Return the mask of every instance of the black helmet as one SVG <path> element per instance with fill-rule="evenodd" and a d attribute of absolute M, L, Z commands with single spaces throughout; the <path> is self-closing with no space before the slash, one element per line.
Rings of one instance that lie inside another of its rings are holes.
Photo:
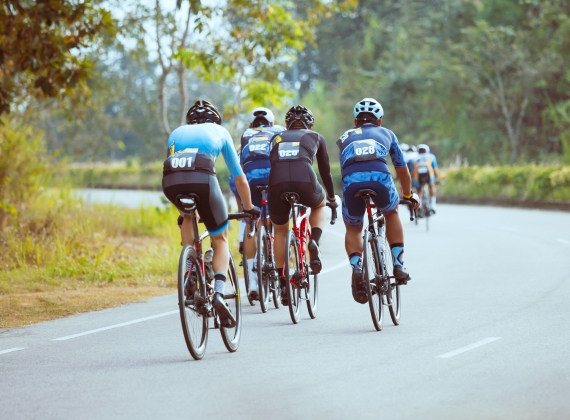
<path fill-rule="evenodd" d="M 286 114 L 285 119 L 286 125 L 289 130 L 290 126 L 296 122 L 301 122 L 307 130 L 308 128 L 314 124 L 314 117 L 311 111 L 305 107 L 299 105 L 290 108 Z"/>
<path fill-rule="evenodd" d="M 222 125 L 222 117 L 216 107 L 209 102 L 205 100 L 198 100 L 192 105 L 188 111 L 186 116 L 186 120 L 187 124 L 200 124 L 210 122 Z"/>

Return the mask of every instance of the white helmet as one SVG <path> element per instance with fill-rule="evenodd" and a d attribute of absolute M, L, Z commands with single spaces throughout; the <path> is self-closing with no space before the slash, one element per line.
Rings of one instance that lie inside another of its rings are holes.
<path fill-rule="evenodd" d="M 419 153 L 430 153 L 430 149 L 428 145 L 424 144 L 419 144 L 421 145 L 418 145 L 417 149 Z"/>
<path fill-rule="evenodd" d="M 383 114 L 383 109 L 379 102 L 372 98 L 365 98 L 358 102 L 355 106 L 353 112 L 354 117 L 357 118 L 360 113 L 370 113 L 374 115 L 378 119 L 382 118 Z"/>
<path fill-rule="evenodd" d="M 402 152 L 409 152 L 411 151 L 411 147 L 407 144 L 405 143 L 401 143 L 400 146 L 400 150 L 401 148 Z"/>
<path fill-rule="evenodd" d="M 275 118 L 274 115 L 271 110 L 268 109 L 263 107 L 258 107 L 251 111 L 249 115 L 249 120 L 250 124 L 253 123 L 256 118 L 264 118 L 270 123 L 274 123 Z"/>

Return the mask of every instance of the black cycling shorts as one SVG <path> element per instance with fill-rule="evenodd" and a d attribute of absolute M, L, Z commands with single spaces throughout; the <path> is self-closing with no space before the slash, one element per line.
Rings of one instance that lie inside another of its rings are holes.
<path fill-rule="evenodd" d="M 200 217 L 200 221 L 204 223 L 211 236 L 214 236 L 224 232 L 227 227 L 228 218 L 227 207 L 216 176 L 202 172 L 196 171 L 188 171 L 184 172 L 174 172 L 163 177 L 162 184 L 163 191 L 166 197 L 184 214 L 184 210 L 175 203 L 178 194 L 196 194 L 199 198 L 197 205 L 197 210 Z"/>
<path fill-rule="evenodd" d="M 316 207 L 322 203 L 325 198 L 325 191 L 317 180 L 316 175 L 311 166 L 305 162 L 281 162 L 272 165 L 269 177 L 269 189 L 268 198 L 269 212 L 272 222 L 278 225 L 283 225 L 288 223 L 291 205 L 280 197 L 284 192 L 294 192 L 300 195 L 299 203 L 312 208 Z"/>

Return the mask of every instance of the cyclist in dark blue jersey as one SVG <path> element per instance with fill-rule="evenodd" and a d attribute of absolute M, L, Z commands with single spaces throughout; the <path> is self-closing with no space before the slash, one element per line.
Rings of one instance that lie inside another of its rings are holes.
<path fill-rule="evenodd" d="M 243 134 L 241 138 L 241 144 L 240 163 L 248 181 L 251 193 L 252 203 L 258 207 L 262 206 L 262 197 L 260 192 L 256 188 L 257 186 L 268 185 L 268 179 L 270 171 L 270 162 L 269 158 L 270 146 L 270 141 L 273 136 L 285 130 L 282 126 L 274 125 L 275 117 L 271 110 L 261 107 L 252 110 L 249 115 L 250 126 Z M 247 261 L 247 266 L 249 273 L 249 299 L 258 299 L 258 282 L 257 273 L 254 269 L 254 265 L 257 241 L 256 237 L 250 238 L 244 238 L 244 249 Z"/>
<path fill-rule="evenodd" d="M 176 206 L 182 215 L 179 220 L 183 245 L 191 245 L 195 238 L 190 217 L 184 210 L 179 198 L 180 195 L 192 193 L 198 197 L 197 208 L 201 220 L 209 231 L 214 252 L 212 264 L 215 273 L 214 296 L 212 303 L 221 319 L 222 325 L 230 328 L 235 326 L 235 319 L 224 300 L 224 290 L 230 255 L 227 240 L 228 217 L 226 205 L 215 172 L 215 162 L 220 153 L 224 156 L 225 163 L 234 178 L 237 190 L 242 200 L 245 211 L 254 218 L 260 215 L 259 209 L 252 204 L 247 180 L 240 166 L 231 136 L 226 129 L 221 126 L 222 118 L 217 109 L 210 102 L 198 100 L 189 110 L 186 117 L 187 124 L 177 128 L 169 136 L 167 150 L 167 158 L 164 164 L 162 186 L 165 196 Z"/>
<path fill-rule="evenodd" d="M 386 234 L 391 247 L 394 263 L 394 275 L 398 281 L 404 283 L 410 279 L 409 273 L 403 264 L 404 238 L 402 223 L 398 215 L 399 196 L 387 165 L 387 158 L 389 154 L 401 183 L 405 198 L 413 201 L 418 208 L 420 199 L 411 191 L 411 177 L 395 134 L 390 130 L 382 127 L 383 108 L 375 99 L 366 98 L 356 104 L 353 111 L 355 127 L 346 131 L 337 142 L 340 152 L 340 159 L 343 183 L 342 213 L 346 228 L 345 247 L 352 266 L 352 288 L 353 298 L 360 303 L 367 303 L 367 295 L 361 283 L 362 273 L 362 233 L 365 208 L 365 201 L 360 197 L 355 197 L 355 193 L 362 189 L 371 189 L 377 194 L 371 198 L 383 213 L 386 220 Z"/>

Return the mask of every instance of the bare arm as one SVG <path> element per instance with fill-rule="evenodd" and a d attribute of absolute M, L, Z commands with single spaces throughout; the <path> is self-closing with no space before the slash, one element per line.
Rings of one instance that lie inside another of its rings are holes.
<path fill-rule="evenodd" d="M 245 174 L 243 174 L 234 177 L 235 184 L 239 195 L 242 202 L 245 210 L 251 210 L 253 207 L 251 199 L 251 195 L 249 185 Z"/>
<path fill-rule="evenodd" d="M 402 187 L 403 193 L 404 195 L 408 195 L 411 194 L 411 185 L 412 187 L 411 176 L 407 166 L 404 166 L 399 168 L 395 168 Z"/>

